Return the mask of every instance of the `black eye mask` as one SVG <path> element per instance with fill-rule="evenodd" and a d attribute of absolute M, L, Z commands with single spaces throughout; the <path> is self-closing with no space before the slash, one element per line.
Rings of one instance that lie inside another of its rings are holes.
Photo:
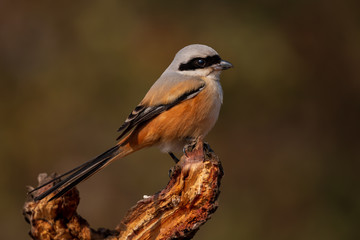
<path fill-rule="evenodd" d="M 213 56 L 209 56 L 205 58 L 194 58 L 189 61 L 186 63 L 184 63 L 180 64 L 179 69 L 181 71 L 185 71 L 192 70 L 201 69 L 217 64 L 221 62 L 221 59 L 219 55 L 215 55 Z"/>

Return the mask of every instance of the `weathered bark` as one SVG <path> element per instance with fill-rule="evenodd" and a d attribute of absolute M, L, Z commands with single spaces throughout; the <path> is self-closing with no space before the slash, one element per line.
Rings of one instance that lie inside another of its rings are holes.
<path fill-rule="evenodd" d="M 130 209 L 122 221 L 114 230 L 102 229 L 95 230 L 90 227 L 86 220 L 77 214 L 76 210 L 79 203 L 79 193 L 76 187 L 62 197 L 48 202 L 51 196 L 37 202 L 33 201 L 31 195 L 24 206 L 23 213 L 27 222 L 31 225 L 30 236 L 34 239 L 137 239 L 191 239 L 202 224 L 206 222 L 217 209 L 220 183 L 223 173 L 220 161 L 216 155 L 209 149 L 208 145 L 199 142 L 195 148 L 187 153 L 172 169 L 168 185 L 161 191 L 152 196 L 143 199 Z M 38 176 L 39 185 L 54 177 L 56 175 L 48 176 L 44 173 Z M 46 190 L 45 188 L 38 190 L 37 194 Z"/>

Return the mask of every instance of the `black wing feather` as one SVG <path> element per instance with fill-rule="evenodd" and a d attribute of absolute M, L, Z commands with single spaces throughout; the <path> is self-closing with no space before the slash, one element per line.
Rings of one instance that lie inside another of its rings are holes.
<path fill-rule="evenodd" d="M 170 103 L 154 106 L 147 106 L 139 105 L 136 107 L 118 130 L 119 132 L 123 131 L 117 139 L 118 140 L 120 139 L 127 133 L 136 126 L 141 123 L 147 121 L 163 112 L 168 110 L 181 102 L 192 98 L 196 96 L 199 92 L 203 90 L 205 86 L 205 83 L 198 88 L 185 93 L 179 97 L 174 101 Z"/>

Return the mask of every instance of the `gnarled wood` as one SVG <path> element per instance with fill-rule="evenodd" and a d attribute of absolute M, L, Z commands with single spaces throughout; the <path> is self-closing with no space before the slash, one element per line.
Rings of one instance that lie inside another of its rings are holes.
<path fill-rule="evenodd" d="M 31 227 L 30 235 L 34 239 L 129 239 L 191 239 L 202 224 L 208 220 L 218 207 L 217 200 L 219 193 L 220 181 L 223 173 L 220 161 L 207 145 L 199 142 L 192 151 L 187 152 L 187 157 L 183 156 L 177 165 L 172 168 L 168 185 L 161 191 L 152 196 L 144 198 L 131 208 L 115 230 L 101 229 L 95 230 L 90 227 L 86 220 L 77 214 L 76 210 L 79 203 L 79 193 L 76 187 L 62 197 L 48 202 L 52 195 L 38 202 L 33 202 L 32 197 L 24 204 L 23 213 Z M 56 176 L 53 175 L 40 174 L 38 178 L 39 185 Z M 46 191 L 46 186 L 35 194 Z"/>

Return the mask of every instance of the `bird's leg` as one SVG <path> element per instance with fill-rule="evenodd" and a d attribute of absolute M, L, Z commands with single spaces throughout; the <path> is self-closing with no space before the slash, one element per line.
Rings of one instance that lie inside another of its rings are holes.
<path fill-rule="evenodd" d="M 179 160 L 172 152 L 168 152 L 168 153 L 174 161 L 176 163 L 180 162 L 179 161 Z"/>

